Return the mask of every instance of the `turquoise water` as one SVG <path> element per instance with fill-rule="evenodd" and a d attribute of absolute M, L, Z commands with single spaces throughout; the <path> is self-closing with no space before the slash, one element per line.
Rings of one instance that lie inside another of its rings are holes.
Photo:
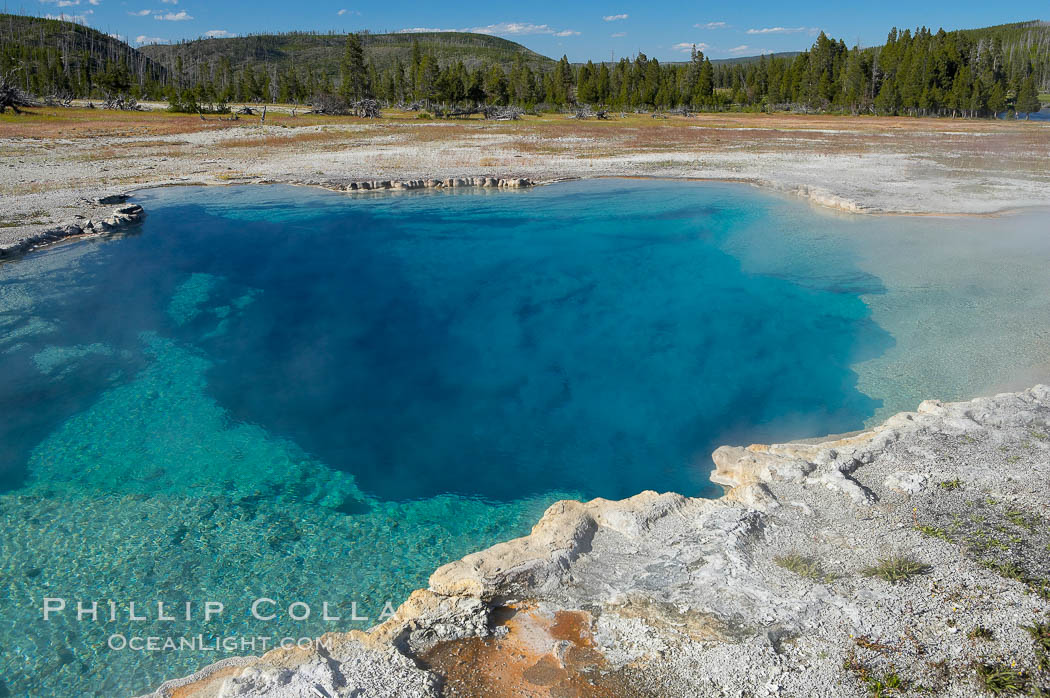
<path fill-rule="evenodd" d="M 0 695 L 123 695 L 137 693 L 217 659 L 262 649 L 139 651 L 109 648 L 111 637 L 296 638 L 376 623 L 387 601 L 394 608 L 438 566 L 491 543 L 527 533 L 547 505 L 560 498 L 623 497 L 648 488 L 712 497 L 709 453 L 719 443 L 781 440 L 856 429 L 889 411 L 914 407 L 914 394 L 953 398 L 1044 375 L 1050 316 L 1049 246 L 1037 213 L 1002 220 L 882 219 L 836 216 L 736 185 L 612 180 L 574 183 L 517 192 L 419 192 L 356 197 L 293 187 L 173 188 L 141 193 L 146 222 L 126 237 L 64 245 L 0 268 L 0 579 Z M 277 601 L 278 618 L 260 622 L 248 609 L 261 596 Z M 65 598 L 69 607 L 43 622 L 44 597 Z M 75 618 L 76 601 L 100 603 L 98 620 Z M 294 621 L 285 610 L 294 601 L 310 605 L 310 618 Z M 179 621 L 157 619 L 156 602 L 178 610 Z M 219 618 L 203 619 L 206 600 L 226 605 Z M 129 620 L 129 602 L 146 614 L 146 620 Z M 368 620 L 350 621 L 352 602 Z"/>

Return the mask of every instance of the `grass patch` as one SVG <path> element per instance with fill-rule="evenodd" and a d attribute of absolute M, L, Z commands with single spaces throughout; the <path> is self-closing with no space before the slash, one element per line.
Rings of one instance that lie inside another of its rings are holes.
<path fill-rule="evenodd" d="M 987 693 L 993 695 L 1006 695 L 1022 693 L 1027 689 L 1028 681 L 1025 671 L 997 663 L 977 663 L 975 667 L 977 682 L 978 686 Z"/>
<path fill-rule="evenodd" d="M 825 571 L 816 559 L 793 552 L 786 555 L 773 557 L 775 564 L 801 577 L 820 582 L 831 582 L 839 576 Z"/>
<path fill-rule="evenodd" d="M 992 641 L 994 637 L 993 631 L 986 627 L 979 625 L 971 629 L 968 635 L 969 639 L 976 640 Z"/>
<path fill-rule="evenodd" d="M 876 565 L 865 568 L 860 572 L 865 576 L 876 577 L 893 584 L 905 582 L 918 575 L 928 574 L 932 568 L 910 556 L 902 555 L 879 559 Z"/>
<path fill-rule="evenodd" d="M 48 212 L 43 210 L 36 210 L 27 214 L 21 218 L 11 219 L 0 219 L 0 228 L 10 228 L 25 225 L 41 224 L 47 222 Z"/>
<path fill-rule="evenodd" d="M 864 681 L 869 691 L 870 698 L 882 698 L 885 696 L 898 695 L 908 690 L 910 686 L 909 682 L 902 678 L 894 671 L 891 671 L 881 677 L 871 676 L 867 677 Z"/>
<path fill-rule="evenodd" d="M 1045 571 L 1050 565 L 1050 522 L 1040 513 L 984 495 L 961 501 L 957 498 L 943 497 L 931 492 L 925 505 L 915 517 L 914 529 L 925 536 L 945 540 L 961 547 L 968 558 L 1002 577 L 1020 582 L 1026 586 L 1029 592 L 1050 601 L 1050 577 Z M 954 489 L 953 483 L 945 489 Z"/>
<path fill-rule="evenodd" d="M 1025 578 L 1025 572 L 1015 563 L 1011 561 L 1001 562 L 997 562 L 990 560 L 981 561 L 982 566 L 995 572 L 1005 578 L 1022 582 Z"/>
<path fill-rule="evenodd" d="M 1031 532 L 1035 532 L 1043 522 L 1040 517 L 1034 515 L 1028 516 L 1024 511 L 1018 510 L 1008 510 L 1004 515 L 1006 519 L 1016 526 Z"/>
<path fill-rule="evenodd" d="M 1021 626 L 1027 631 L 1031 637 L 1035 646 L 1034 650 L 1040 670 L 1044 672 L 1050 672 L 1050 623 L 1042 623 L 1038 622 L 1030 626 Z"/>
<path fill-rule="evenodd" d="M 951 537 L 947 529 L 929 525 L 917 525 L 914 529 L 928 537 L 939 538 L 951 543 Z"/>
<path fill-rule="evenodd" d="M 949 491 L 962 489 L 964 483 L 959 479 L 958 478 L 951 480 L 946 480 L 938 483 L 938 487 L 945 490 L 949 490 Z"/>
<path fill-rule="evenodd" d="M 984 559 L 979 562 L 982 566 L 995 572 L 1005 578 L 1020 582 L 1028 587 L 1029 592 L 1034 594 L 1045 600 L 1050 601 L 1050 579 L 1045 578 L 1030 574 L 1027 570 L 1013 561 L 999 561 Z"/>
<path fill-rule="evenodd" d="M 892 664 L 887 672 L 880 674 L 867 664 L 857 658 L 851 649 L 844 661 L 843 668 L 854 676 L 867 690 L 869 698 L 884 698 L 902 695 L 916 687 L 909 681 L 898 674 L 896 669 Z"/>

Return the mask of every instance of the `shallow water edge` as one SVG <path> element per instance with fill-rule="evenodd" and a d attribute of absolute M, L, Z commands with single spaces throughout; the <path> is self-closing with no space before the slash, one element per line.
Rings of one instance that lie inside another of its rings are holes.
<path fill-rule="evenodd" d="M 845 213 L 886 216 L 919 217 L 952 217 L 971 218 L 994 217 L 1050 208 L 1042 205 L 1006 207 L 974 212 L 897 210 L 867 206 L 819 187 L 786 185 L 773 180 L 750 178 L 701 177 L 662 175 L 590 175 L 580 174 L 533 180 L 526 178 L 504 178 L 492 176 L 405 180 L 343 180 L 336 183 L 313 179 L 291 180 L 256 179 L 221 182 L 211 180 L 147 182 L 92 200 L 98 205 L 127 200 L 135 193 L 164 187 L 197 186 L 215 187 L 277 184 L 312 187 L 362 196 L 422 190 L 450 190 L 454 188 L 489 187 L 507 191 L 581 180 L 626 179 L 746 184 L 771 192 L 804 199 L 821 208 Z M 134 219 L 128 220 L 122 206 L 101 215 L 97 231 L 93 225 L 96 221 L 86 217 L 31 234 L 0 246 L 0 264 L 16 259 L 20 256 L 65 242 L 115 234 L 138 223 L 143 211 L 134 212 Z"/>

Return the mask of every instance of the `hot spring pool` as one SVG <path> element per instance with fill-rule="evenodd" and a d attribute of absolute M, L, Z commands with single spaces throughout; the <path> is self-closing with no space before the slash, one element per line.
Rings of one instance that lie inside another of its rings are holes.
<path fill-rule="evenodd" d="M 1050 239 L 1042 210 L 993 218 L 866 217 L 834 214 L 738 184 L 604 180 L 516 191 L 422 192 L 357 196 L 293 187 L 168 188 L 137 195 L 149 214 L 141 228 L 121 238 L 63 245 L 0 267 L 0 560 L 0 695 L 117 695 L 137 693 L 231 654 L 260 653 L 268 642 L 375 624 L 388 601 L 395 608 L 435 567 L 498 541 L 526 533 L 548 504 L 560 498 L 625 497 L 647 488 L 714 497 L 709 454 L 719 444 L 792 439 L 857 429 L 930 397 L 954 399 L 1050 380 Z M 149 651 L 111 648 L 113 636 L 194 639 L 192 649 Z M 255 620 L 249 606 L 262 596 L 273 600 L 274 620 Z M 67 599 L 67 609 L 42 620 L 44 597 Z M 76 618 L 76 602 L 98 602 L 98 618 Z M 286 611 L 294 601 L 310 606 L 310 618 L 294 621 Z M 205 621 L 203 604 L 223 602 L 223 614 Z M 179 611 L 171 621 L 157 618 L 157 601 Z"/>

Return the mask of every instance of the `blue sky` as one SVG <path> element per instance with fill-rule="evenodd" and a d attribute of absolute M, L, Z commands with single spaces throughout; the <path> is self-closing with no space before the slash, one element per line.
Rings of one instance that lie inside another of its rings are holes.
<path fill-rule="evenodd" d="M 17 6 L 6 0 L 8 11 L 55 16 L 64 15 L 136 43 L 161 42 L 204 36 L 224 36 L 292 30 L 351 31 L 366 29 L 376 32 L 431 29 L 479 31 L 509 38 L 554 58 L 566 54 L 573 61 L 635 55 L 639 51 L 663 60 L 682 60 L 694 43 L 713 58 L 806 49 L 820 29 L 851 44 L 881 44 L 890 27 L 968 28 L 1031 19 L 1050 19 L 1050 6 L 1044 1 L 1020 0 L 1006 4 L 939 0 L 894 0 L 862 6 L 824 0 L 802 3 L 780 1 L 699 3 L 682 0 L 658 2 L 534 0 L 526 3 L 456 3 L 404 0 L 396 3 L 356 2 L 349 0 L 290 2 L 283 0 L 20 0 Z"/>

